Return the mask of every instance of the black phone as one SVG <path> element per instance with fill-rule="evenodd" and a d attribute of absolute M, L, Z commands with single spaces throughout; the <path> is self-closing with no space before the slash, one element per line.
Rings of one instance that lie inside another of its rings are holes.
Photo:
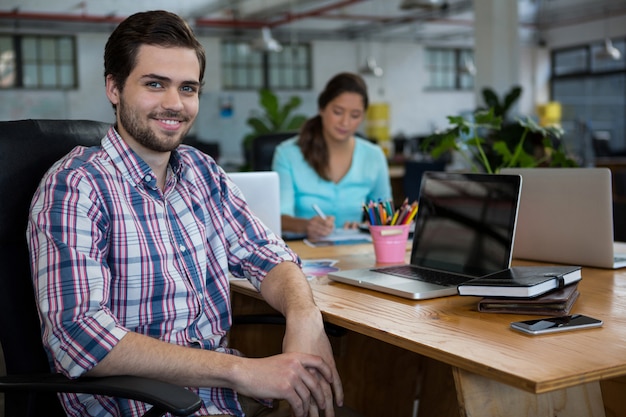
<path fill-rule="evenodd" d="M 551 317 L 529 320 L 514 322 L 511 323 L 511 327 L 515 330 L 534 335 L 551 333 L 564 331 L 598 327 L 602 326 L 603 322 L 601 320 L 580 314 L 574 314 L 574 315 L 555 317 Z"/>

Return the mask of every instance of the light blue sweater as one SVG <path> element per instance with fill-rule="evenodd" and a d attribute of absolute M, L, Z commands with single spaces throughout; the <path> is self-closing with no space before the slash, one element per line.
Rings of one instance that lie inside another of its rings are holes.
<path fill-rule="evenodd" d="M 279 173 L 280 183 L 281 214 L 307 219 L 316 216 L 313 205 L 317 204 L 326 215 L 335 216 L 335 224 L 339 229 L 346 222 L 360 222 L 362 218 L 362 204 L 380 199 L 386 200 L 391 198 L 391 190 L 388 167 L 386 158 L 380 147 L 360 138 L 356 138 L 352 164 L 347 174 L 337 183 L 322 179 L 305 160 L 297 142 L 297 137 L 285 141 L 276 148 L 273 159 L 272 169 Z"/>

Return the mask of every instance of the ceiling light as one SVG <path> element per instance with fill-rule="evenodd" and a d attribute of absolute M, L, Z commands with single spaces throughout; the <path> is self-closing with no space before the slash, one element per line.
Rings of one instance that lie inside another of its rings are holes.
<path fill-rule="evenodd" d="M 264 51 L 269 52 L 279 52 L 282 50 L 282 46 L 277 40 L 273 38 L 269 27 L 263 27 L 261 31 L 261 37 L 256 39 L 252 41 L 251 45 L 252 49 Z"/>
<path fill-rule="evenodd" d="M 380 77 L 382 76 L 384 72 L 382 68 L 378 65 L 373 57 L 369 57 L 367 60 L 365 65 L 359 70 L 360 74 L 365 75 L 372 75 L 376 77 Z"/>
<path fill-rule="evenodd" d="M 432 8 L 430 9 L 443 8 L 445 3 L 445 2 L 441 0 L 402 0 L 399 7 L 403 10 L 408 10 L 420 8 Z"/>
<path fill-rule="evenodd" d="M 604 60 L 605 59 L 619 60 L 621 58 L 621 54 L 620 50 L 615 47 L 610 39 L 606 37 L 604 47 L 597 52 L 595 56 L 598 59 Z"/>

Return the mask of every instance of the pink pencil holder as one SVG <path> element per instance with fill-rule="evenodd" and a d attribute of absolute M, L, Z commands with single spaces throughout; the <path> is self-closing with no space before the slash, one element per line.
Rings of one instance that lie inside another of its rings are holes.
<path fill-rule="evenodd" d="M 369 227 L 374 247 L 375 255 L 377 263 L 403 263 L 405 260 L 405 256 L 410 225 L 383 226 L 376 226 L 370 225 Z"/>

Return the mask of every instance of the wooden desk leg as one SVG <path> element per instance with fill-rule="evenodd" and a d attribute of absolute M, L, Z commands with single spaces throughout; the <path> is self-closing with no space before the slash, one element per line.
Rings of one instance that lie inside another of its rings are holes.
<path fill-rule="evenodd" d="M 600 384 L 596 382 L 542 394 L 535 394 L 453 367 L 453 372 L 461 414 L 466 417 L 489 416 L 497 417 L 505 415 L 509 417 L 554 417 L 605 417 Z"/>

